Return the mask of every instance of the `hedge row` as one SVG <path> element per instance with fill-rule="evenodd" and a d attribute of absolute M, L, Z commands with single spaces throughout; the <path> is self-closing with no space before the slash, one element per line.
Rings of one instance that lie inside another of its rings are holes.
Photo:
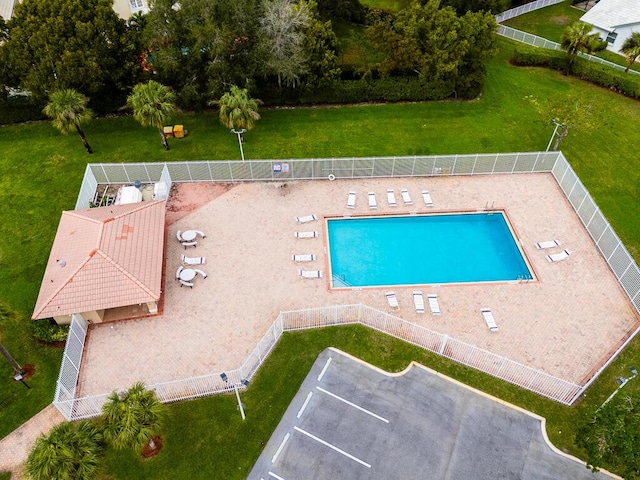
<path fill-rule="evenodd" d="M 640 75 L 619 71 L 607 66 L 595 63 L 578 57 L 571 68 L 571 74 L 581 79 L 615 91 L 634 99 L 640 99 Z M 563 52 L 539 48 L 517 47 L 511 59 L 512 64 L 523 66 L 539 66 L 564 71 L 567 66 L 567 55 Z"/>
<path fill-rule="evenodd" d="M 42 111 L 44 105 L 34 104 L 29 98 L 21 96 L 11 97 L 5 100 L 0 100 L 0 125 L 4 125 L 45 119 L 46 117 Z"/>

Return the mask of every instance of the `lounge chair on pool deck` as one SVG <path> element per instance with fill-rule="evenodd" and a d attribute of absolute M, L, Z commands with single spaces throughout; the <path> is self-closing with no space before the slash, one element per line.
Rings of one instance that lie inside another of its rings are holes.
<path fill-rule="evenodd" d="M 377 204 L 374 192 L 369 192 L 368 195 L 369 207 L 372 209 L 377 209 Z"/>
<path fill-rule="evenodd" d="M 428 191 L 424 190 L 422 192 L 423 199 L 426 207 L 431 207 L 433 206 L 433 202 L 431 197 Z"/>
<path fill-rule="evenodd" d="M 296 222 L 301 223 L 306 223 L 317 220 L 317 216 L 314 214 L 310 215 L 301 217 L 295 217 Z"/>
<path fill-rule="evenodd" d="M 481 309 L 481 312 L 486 323 L 490 331 L 498 331 L 498 327 L 496 323 L 492 313 L 490 309 L 486 308 L 485 309 Z"/>
<path fill-rule="evenodd" d="M 402 197 L 405 205 L 412 205 L 413 202 L 412 201 L 407 189 L 402 189 L 401 192 Z"/>
<path fill-rule="evenodd" d="M 316 270 L 305 270 L 299 269 L 298 271 L 298 275 L 304 277 L 302 278 L 311 279 L 322 278 L 322 271 Z"/>
<path fill-rule="evenodd" d="M 354 191 L 350 191 L 348 196 L 347 207 L 348 208 L 355 208 L 356 198 L 356 192 Z"/>
<path fill-rule="evenodd" d="M 394 191 L 393 189 L 388 189 L 387 192 L 387 199 L 389 206 L 397 206 L 397 204 Z"/>
<path fill-rule="evenodd" d="M 204 265 L 205 263 L 205 257 L 188 257 L 184 255 L 182 255 L 182 263 L 186 265 Z"/>
<path fill-rule="evenodd" d="M 441 313 L 438 300 L 436 294 L 429 294 L 427 297 L 431 312 L 434 315 L 440 315 Z"/>
<path fill-rule="evenodd" d="M 387 299 L 389 307 L 393 309 L 400 309 L 398 301 L 394 292 L 387 292 L 385 295 Z"/>
<path fill-rule="evenodd" d="M 295 237 L 298 238 L 314 238 L 318 237 L 318 232 L 316 231 L 307 231 L 303 232 L 295 232 Z"/>
<path fill-rule="evenodd" d="M 553 262 L 558 262 L 564 260 L 569 257 L 570 253 L 568 250 L 565 250 L 561 252 L 556 254 L 548 255 L 546 257 L 548 261 Z"/>
<path fill-rule="evenodd" d="M 315 261 L 316 259 L 316 255 L 314 254 L 292 254 L 292 260 L 296 262 L 306 262 Z"/>
<path fill-rule="evenodd" d="M 560 246 L 562 244 L 557 240 L 553 240 L 551 241 L 547 241 L 539 242 L 535 244 L 537 249 L 544 249 L 553 248 L 557 246 Z"/>
<path fill-rule="evenodd" d="M 414 303 L 416 312 L 419 313 L 424 313 L 425 311 L 424 300 L 423 295 L 421 291 L 414 291 L 413 294 Z"/>

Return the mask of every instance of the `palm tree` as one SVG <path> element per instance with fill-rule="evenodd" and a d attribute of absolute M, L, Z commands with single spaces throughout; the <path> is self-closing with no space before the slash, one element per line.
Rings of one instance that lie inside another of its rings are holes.
<path fill-rule="evenodd" d="M 592 26 L 586 23 L 578 21 L 573 23 L 566 28 L 563 33 L 561 47 L 567 50 L 568 58 L 565 75 L 569 75 L 572 65 L 580 52 L 591 53 L 604 50 L 608 44 L 604 41 L 600 41 L 598 33 L 590 34 Z"/>
<path fill-rule="evenodd" d="M 103 417 L 105 424 L 105 436 L 117 448 L 127 448 L 140 449 L 147 445 L 151 448 L 155 448 L 153 437 L 159 434 L 165 407 L 157 398 L 154 392 L 146 389 L 142 383 L 138 382 L 124 392 L 112 392 L 103 406 Z"/>
<path fill-rule="evenodd" d="M 241 89 L 234 85 L 231 87 L 230 91 L 223 94 L 219 101 L 210 102 L 220 106 L 219 116 L 220 122 L 234 133 L 238 134 L 238 140 L 242 158 L 244 162 L 244 155 L 242 147 L 243 137 L 243 132 L 252 130 L 255 126 L 255 122 L 261 118 L 257 110 L 261 100 L 250 98 L 247 89 Z"/>
<path fill-rule="evenodd" d="M 636 60 L 640 55 L 640 32 L 633 32 L 624 42 L 620 50 L 627 58 L 628 64 L 625 70 L 625 74 L 629 70 Z"/>
<path fill-rule="evenodd" d="M 127 103 L 133 110 L 134 118 L 140 122 L 143 126 L 151 126 L 157 128 L 161 137 L 163 146 L 165 150 L 169 150 L 169 146 L 163 131 L 163 127 L 165 123 L 176 110 L 175 103 L 175 94 L 167 87 L 155 81 L 149 81 L 148 83 L 138 84 L 134 87 L 132 92 L 127 99 Z"/>
<path fill-rule="evenodd" d="M 92 423 L 88 421 L 65 422 L 53 427 L 49 433 L 39 437 L 29 454 L 26 463 L 26 469 L 29 476 L 32 480 L 49 480 L 53 479 L 66 480 L 90 480 L 96 478 L 99 469 L 104 448 L 103 436 L 98 428 Z"/>
<path fill-rule="evenodd" d="M 90 155 L 93 152 L 80 125 L 93 119 L 93 111 L 87 107 L 88 98 L 73 89 L 66 89 L 56 91 L 50 94 L 48 103 L 43 110 L 46 115 L 52 119 L 53 126 L 65 134 L 69 133 L 75 129 L 79 135 L 83 143 L 86 150 Z"/>

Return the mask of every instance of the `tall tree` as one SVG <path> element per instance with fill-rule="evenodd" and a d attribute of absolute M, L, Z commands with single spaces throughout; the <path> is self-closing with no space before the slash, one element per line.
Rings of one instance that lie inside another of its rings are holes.
<path fill-rule="evenodd" d="M 127 104 L 133 111 L 134 118 L 144 126 L 156 127 L 161 137 L 162 144 L 165 150 L 169 150 L 169 146 L 163 130 L 164 125 L 175 111 L 175 94 L 167 87 L 155 81 L 148 81 L 150 82 L 136 85 L 127 99 Z"/>
<path fill-rule="evenodd" d="M 571 24 L 563 31 L 561 45 L 567 52 L 567 65 L 565 74 L 569 75 L 572 67 L 577 57 L 580 52 L 587 53 L 592 53 L 606 49 L 607 43 L 599 39 L 598 33 L 591 34 L 592 26 L 586 23 L 578 21 Z"/>
<path fill-rule="evenodd" d="M 29 454 L 26 463 L 26 470 L 31 480 L 49 480 L 53 479 L 66 480 L 89 480 L 96 479 L 104 449 L 103 436 L 98 428 L 88 421 L 79 421 L 73 423 L 67 422 L 54 426 L 49 433 L 39 437 Z"/>
<path fill-rule="evenodd" d="M 265 59 L 266 73 L 277 75 L 278 87 L 282 87 L 282 80 L 288 85 L 295 86 L 301 76 L 307 72 L 307 56 L 304 48 L 305 30 L 308 26 L 310 21 L 310 13 L 307 3 L 303 0 L 296 3 L 292 0 L 266 0 L 264 4 L 264 13 L 260 20 L 261 33 L 266 46 L 267 55 Z"/>
<path fill-rule="evenodd" d="M 468 13 L 459 18 L 451 7 L 440 8 L 439 0 L 430 0 L 423 5 L 415 1 L 395 15 L 383 14 L 367 31 L 368 38 L 377 49 L 386 55 L 377 68 L 384 74 L 399 72 L 418 75 L 434 93 L 434 98 L 443 98 L 454 94 L 462 74 L 471 75 L 483 67 L 484 60 L 495 52 L 494 39 L 495 21 L 490 14 L 478 13 Z M 480 79 L 484 78 L 482 69 Z"/>
<path fill-rule="evenodd" d="M 232 86 L 229 92 L 225 93 L 220 100 L 212 103 L 219 105 L 219 118 L 221 123 L 228 128 L 237 130 L 244 129 L 248 131 L 253 129 L 256 121 L 261 118 L 258 112 L 258 107 L 261 102 L 257 99 L 250 99 L 247 89 L 242 89 L 236 86 Z"/>
<path fill-rule="evenodd" d="M 125 22 L 115 14 L 111 0 L 25 0 L 16 4 L 13 17 L 7 22 L 7 38 L 0 46 L 4 53 L 1 57 L 13 73 L 11 86 L 29 91 L 34 96 L 44 102 L 50 92 L 69 88 L 74 89 L 91 98 L 102 98 L 124 90 L 134 77 L 134 71 L 139 68 L 139 53 L 132 49 Z"/>
<path fill-rule="evenodd" d="M 75 130 L 79 135 L 87 153 L 91 154 L 93 151 L 86 138 L 84 132 L 81 127 L 82 124 L 89 121 L 93 118 L 93 113 L 87 106 L 87 98 L 73 89 L 64 89 L 52 93 L 49 97 L 49 102 L 44 109 L 44 113 L 52 119 L 52 125 L 66 135 Z"/>
<path fill-rule="evenodd" d="M 310 20 L 307 25 L 303 30 L 305 37 L 303 43 L 303 48 L 306 53 L 308 60 L 308 66 L 305 78 L 305 83 L 309 85 L 318 86 L 324 86 L 330 84 L 333 80 L 338 78 L 341 71 L 338 65 L 337 57 L 338 47 L 338 40 L 332 28 L 331 20 L 324 22 L 319 18 L 317 3 L 313 0 L 309 0 L 308 3 L 310 14 Z"/>
<path fill-rule="evenodd" d="M 103 406 L 102 414 L 105 426 L 105 436 L 117 448 L 131 448 L 135 450 L 139 450 L 146 446 L 156 448 L 152 437 L 159 435 L 165 410 L 165 406 L 158 400 L 154 392 L 146 389 L 142 383 L 138 382 L 124 392 L 112 392 Z"/>
<path fill-rule="evenodd" d="M 640 55 L 640 32 L 633 32 L 624 42 L 620 50 L 627 58 L 628 63 L 626 68 L 625 73 L 631 68 L 637 59 Z"/>

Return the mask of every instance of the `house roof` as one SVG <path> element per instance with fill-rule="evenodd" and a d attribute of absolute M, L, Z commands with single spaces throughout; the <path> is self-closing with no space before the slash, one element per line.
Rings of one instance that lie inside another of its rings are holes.
<path fill-rule="evenodd" d="M 138 304 L 158 300 L 161 294 L 165 215 L 165 201 L 155 201 L 63 212 L 52 248 L 32 318 L 36 319 Z"/>
<path fill-rule="evenodd" d="M 640 0 L 601 0 L 580 18 L 581 21 L 603 29 L 611 31 L 618 27 L 625 25 L 640 24 Z"/>

